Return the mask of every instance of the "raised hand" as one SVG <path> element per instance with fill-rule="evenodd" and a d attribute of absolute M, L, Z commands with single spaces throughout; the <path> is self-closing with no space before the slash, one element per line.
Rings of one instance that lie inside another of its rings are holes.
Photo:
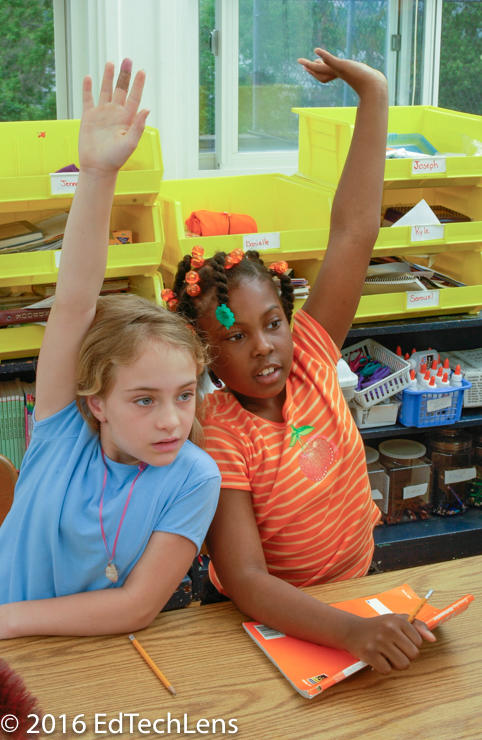
<path fill-rule="evenodd" d="M 146 74 L 142 71 L 137 72 L 129 94 L 128 93 L 132 67 L 132 61 L 124 58 L 114 90 L 113 92 L 114 65 L 108 62 L 105 67 L 98 104 L 94 104 L 92 93 L 92 78 L 86 77 L 83 82 L 83 112 L 79 135 L 79 162 L 81 170 L 107 174 L 115 172 L 120 168 L 136 148 L 145 126 L 145 122 L 149 111 L 139 109 Z"/>
<path fill-rule="evenodd" d="M 324 84 L 338 78 L 342 79 L 349 85 L 360 95 L 368 85 L 379 84 L 386 85 L 386 80 L 383 74 L 363 63 L 350 60 L 342 59 L 333 55 L 324 49 L 316 48 L 314 51 L 320 59 L 310 60 L 303 58 L 297 60 L 311 76 Z"/>

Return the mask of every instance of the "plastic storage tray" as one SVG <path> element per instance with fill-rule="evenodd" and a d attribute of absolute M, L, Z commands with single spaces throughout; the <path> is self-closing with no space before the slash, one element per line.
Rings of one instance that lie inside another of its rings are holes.
<path fill-rule="evenodd" d="M 427 182 L 440 184 L 456 178 L 459 184 L 479 181 L 482 176 L 482 157 L 476 155 L 481 143 L 482 117 L 431 106 L 389 106 L 388 132 L 394 134 L 422 134 L 437 151 L 436 156 L 420 159 L 388 159 L 385 168 L 385 187 L 398 187 L 420 185 Z M 307 178 L 334 186 L 339 180 L 350 144 L 353 131 L 356 111 L 356 107 L 334 108 L 293 108 L 294 112 L 299 114 L 299 173 Z"/>
<path fill-rule="evenodd" d="M 26 201 L 38 203 L 53 200 L 71 202 L 72 195 L 53 195 L 50 174 L 65 166 L 78 163 L 77 143 L 80 120 L 75 120 L 43 121 L 0 122 L 0 211 L 7 212 Z M 115 198 L 146 203 L 155 201 L 160 185 L 163 169 L 158 129 L 146 127 L 136 150 L 127 161 L 119 173 L 115 193 Z"/>
<path fill-rule="evenodd" d="M 273 174 L 202 178 L 181 180 L 163 181 L 159 196 L 162 213 L 165 241 L 162 264 L 163 270 L 173 274 L 182 255 L 190 253 L 194 245 L 199 244 L 204 248 L 206 257 L 210 257 L 217 251 L 230 251 L 236 248 L 249 249 L 248 240 L 269 261 L 285 258 L 292 267 L 293 261 L 302 260 L 303 264 L 296 273 L 312 282 L 315 278 L 328 240 L 330 214 L 334 189 L 313 186 L 302 178 Z M 257 233 L 251 236 L 240 234 L 209 236 L 186 236 L 185 221 L 192 212 L 201 209 L 242 213 L 251 216 L 257 222 Z"/>
<path fill-rule="evenodd" d="M 129 204 L 114 204 L 111 214 L 110 225 L 111 230 L 131 229 L 133 236 L 134 244 L 120 244 L 109 246 L 106 271 L 106 277 L 116 277 L 137 274 L 151 274 L 156 273 L 162 258 L 164 239 L 159 207 L 155 205 Z M 60 260 L 61 250 L 41 250 L 37 251 L 0 254 L 0 286 L 10 286 L 26 284 L 56 282 Z M 39 221 L 65 209 L 51 208 L 47 210 L 18 211 L 8 214 L 0 213 L 0 223 L 17 220 Z"/>
<path fill-rule="evenodd" d="M 401 404 L 398 400 L 391 399 L 386 402 L 376 404 L 367 409 L 361 406 L 356 402 L 350 403 L 350 408 L 354 417 L 357 427 L 361 429 L 393 425 L 396 423 L 399 409 Z"/>
<path fill-rule="evenodd" d="M 342 357 L 349 364 L 351 360 L 358 356 L 360 351 L 365 355 L 378 362 L 391 368 L 393 371 L 390 375 L 360 391 L 354 390 L 354 400 L 364 408 L 369 408 L 400 392 L 410 384 L 410 363 L 372 339 L 366 339 L 342 350 Z"/>
<path fill-rule="evenodd" d="M 31 357 L 38 355 L 44 334 L 44 326 L 40 324 L 23 324 L 0 328 L 0 361 L 8 359 Z M 146 298 L 152 302 L 161 305 L 162 279 L 160 273 L 144 276 L 137 275 L 129 276 L 129 285 L 130 291 Z"/>
<path fill-rule="evenodd" d="M 461 416 L 464 392 L 472 385 L 462 378 L 461 388 L 454 387 L 449 390 L 445 388 L 431 390 L 419 390 L 405 389 L 402 395 L 402 403 L 399 416 L 399 421 L 403 426 L 428 427 L 451 424 L 459 420 Z"/>

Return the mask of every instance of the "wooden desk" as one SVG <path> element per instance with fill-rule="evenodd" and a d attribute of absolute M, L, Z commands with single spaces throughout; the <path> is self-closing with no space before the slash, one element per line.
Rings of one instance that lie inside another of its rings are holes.
<path fill-rule="evenodd" d="M 432 603 L 441 608 L 469 591 L 476 597 L 469 610 L 437 629 L 438 643 L 424 645 L 421 655 L 406 672 L 395 672 L 385 677 L 366 669 L 310 701 L 299 696 L 241 628 L 242 615 L 230 602 L 201 607 L 197 603 L 186 609 L 160 615 L 152 626 L 136 635 L 178 691 L 173 698 L 150 671 L 124 635 L 100 638 L 26 638 L 1 643 L 1 656 L 22 675 L 30 691 L 36 695 L 44 712 L 55 716 L 67 713 L 67 723 L 81 713 L 89 728 L 82 734 L 62 733 L 61 720 L 57 719 L 57 731 L 49 737 L 133 737 L 176 736 L 177 725 L 173 722 L 168 734 L 167 717 L 180 719 L 181 729 L 177 736 L 200 737 L 239 737 L 245 740 L 309 740 L 313 738 L 367 740 L 457 740 L 482 737 L 482 556 L 450 561 L 309 589 L 330 602 L 367 595 L 407 582 L 420 594 L 434 588 Z M 129 734 L 129 711 L 149 720 L 161 719 L 156 732 L 146 726 Z M 107 722 L 123 713 L 124 733 L 109 733 Z M 207 731 L 214 719 L 225 719 L 225 735 L 219 722 L 215 734 Z M 235 719 L 238 733 L 229 732 L 228 719 Z M 196 722 L 202 718 L 208 720 L 196 731 Z M 94 723 L 95 713 L 99 716 L 96 732 Z M 184 720 L 190 732 L 183 734 Z"/>

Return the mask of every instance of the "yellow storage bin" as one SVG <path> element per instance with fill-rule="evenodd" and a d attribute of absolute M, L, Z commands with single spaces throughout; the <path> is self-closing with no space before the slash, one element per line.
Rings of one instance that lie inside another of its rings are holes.
<path fill-rule="evenodd" d="M 426 138 L 438 153 L 426 159 L 388 159 L 385 168 L 385 187 L 410 187 L 440 184 L 457 178 L 457 184 L 481 182 L 482 175 L 482 157 L 475 154 L 481 151 L 482 141 L 482 117 L 432 106 L 389 106 L 388 134 L 419 134 Z M 341 174 L 352 137 L 356 111 L 354 107 L 334 108 L 292 108 L 299 116 L 299 173 L 309 179 L 333 186 L 337 183 Z"/>
<path fill-rule="evenodd" d="M 161 261 L 164 241 L 160 210 L 157 204 L 150 205 L 126 203 L 120 203 L 116 201 L 111 211 L 110 230 L 114 231 L 127 229 L 132 231 L 133 244 L 109 245 L 106 277 L 153 273 L 158 269 Z M 60 262 L 61 250 L 40 250 L 29 252 L 20 252 L 5 254 L 0 253 L 0 286 L 12 286 L 27 283 L 38 284 L 56 281 Z M 0 224 L 15 220 L 26 220 L 35 223 L 58 213 L 57 210 L 31 210 L 17 211 L 13 214 L 0 212 Z"/>
<path fill-rule="evenodd" d="M 43 337 L 44 326 L 39 324 L 25 324 L 0 328 L 0 361 L 10 359 L 32 357 L 38 355 Z M 144 297 L 158 305 L 162 304 L 161 293 L 163 286 L 161 274 L 159 273 L 148 275 L 139 275 L 129 276 L 129 291 Z"/>
<path fill-rule="evenodd" d="M 430 316 L 466 313 L 478 313 L 482 308 L 482 253 L 477 250 L 466 252 L 445 252 L 432 257 L 413 256 L 413 260 L 418 264 L 429 266 L 442 273 L 447 274 L 466 285 L 460 287 L 449 287 L 436 290 L 410 292 L 388 293 L 377 295 L 366 295 L 361 297 L 354 322 L 361 322 Z"/>
<path fill-rule="evenodd" d="M 437 253 L 444 250 L 463 251 L 482 248 L 482 189 L 476 185 L 457 185 L 452 181 L 447 186 L 414 188 L 384 189 L 382 205 L 382 215 L 389 208 L 401 207 L 407 209 L 414 206 L 423 199 L 433 208 L 435 213 L 454 212 L 471 220 L 467 221 L 447 222 L 433 228 L 417 226 L 393 226 L 381 228 L 374 250 L 374 256 L 382 256 L 405 253 L 413 253 L 417 249 L 422 253 Z M 443 221 L 443 215 L 438 219 Z"/>
<path fill-rule="evenodd" d="M 163 181 L 160 192 L 160 200 L 165 241 L 162 262 L 162 271 L 167 284 L 176 270 L 177 262 L 197 244 L 205 248 L 205 256 L 210 257 L 217 251 L 230 251 L 236 248 L 249 248 L 248 240 L 262 243 L 254 246 L 269 261 L 285 258 L 296 270 L 295 260 L 315 264 L 326 248 L 328 235 L 328 228 L 333 195 L 332 189 L 313 186 L 302 179 L 276 174 L 234 177 L 218 177 L 183 180 Z M 201 237 L 186 237 L 185 221 L 193 211 L 202 209 L 248 214 L 256 220 L 258 231 L 254 238 L 241 234 Z"/>
<path fill-rule="evenodd" d="M 27 200 L 38 204 L 53 199 L 58 200 L 58 208 L 70 203 L 73 194 L 53 194 L 50 174 L 65 166 L 78 163 L 77 141 L 80 122 L 76 120 L 0 122 L 0 210 L 7 213 Z M 115 196 L 118 201 L 153 203 L 158 192 L 163 170 L 158 130 L 152 127 L 146 127 L 138 147 L 120 171 L 117 182 Z"/>

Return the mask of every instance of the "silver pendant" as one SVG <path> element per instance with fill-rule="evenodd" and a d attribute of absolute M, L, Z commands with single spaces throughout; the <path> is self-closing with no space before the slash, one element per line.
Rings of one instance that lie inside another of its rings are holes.
<path fill-rule="evenodd" d="M 118 571 L 114 562 L 109 562 L 106 567 L 105 570 L 105 574 L 108 579 L 113 583 L 116 583 L 118 580 L 119 574 L 118 576 Z"/>

